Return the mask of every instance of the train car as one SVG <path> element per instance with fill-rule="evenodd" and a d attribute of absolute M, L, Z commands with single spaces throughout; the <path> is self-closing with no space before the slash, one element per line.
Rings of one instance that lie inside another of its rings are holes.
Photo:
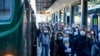
<path fill-rule="evenodd" d="M 32 36 L 29 35 L 32 29 L 29 31 L 28 29 L 32 27 L 27 25 L 30 25 L 28 24 L 29 20 L 28 22 L 28 17 L 31 17 L 29 16 L 25 16 L 28 15 L 30 13 L 30 14 L 33 12 L 29 12 L 31 10 L 27 10 L 27 9 L 31 8 L 26 6 L 28 3 L 29 5 L 28 0 L 0 0 L 0 56 L 29 56 L 29 55 L 31 51 L 32 50 L 28 47 L 33 45 L 32 44 L 28 45 L 30 42 L 27 40 L 30 39 Z M 34 29 L 33 32 L 35 32 L 34 30 L 36 29 Z M 33 21 L 35 22 L 34 19 Z M 34 24 L 33 27 L 35 24 L 34 22 Z M 29 13 L 27 13 L 28 11 Z"/>

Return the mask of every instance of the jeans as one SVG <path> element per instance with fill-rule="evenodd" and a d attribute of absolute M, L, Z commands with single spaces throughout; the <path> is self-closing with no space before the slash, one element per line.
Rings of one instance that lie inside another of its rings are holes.
<path fill-rule="evenodd" d="M 49 50 L 49 45 L 42 45 L 42 49 L 41 56 L 48 56 Z"/>

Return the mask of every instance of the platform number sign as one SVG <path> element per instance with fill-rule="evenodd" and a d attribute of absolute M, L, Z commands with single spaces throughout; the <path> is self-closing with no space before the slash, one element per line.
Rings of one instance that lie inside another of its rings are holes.
<path fill-rule="evenodd" d="M 95 18 L 93 21 L 94 25 L 98 25 L 98 19 Z"/>
<path fill-rule="evenodd" d="M 98 16 L 99 15 L 95 14 L 93 16 L 93 27 L 97 35 L 98 31 Z"/>

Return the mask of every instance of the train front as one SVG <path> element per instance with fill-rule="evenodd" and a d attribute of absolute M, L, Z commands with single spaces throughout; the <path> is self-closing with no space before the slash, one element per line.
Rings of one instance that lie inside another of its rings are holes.
<path fill-rule="evenodd" d="M 23 49 L 22 34 L 22 28 L 23 16 L 24 8 L 23 4 L 24 0 L 0 0 L 0 56 L 23 56 Z"/>

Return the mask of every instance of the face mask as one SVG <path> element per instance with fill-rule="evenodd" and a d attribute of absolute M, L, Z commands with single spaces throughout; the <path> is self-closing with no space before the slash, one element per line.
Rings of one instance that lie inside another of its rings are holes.
<path fill-rule="evenodd" d="M 67 47 L 69 47 L 69 43 L 65 43 L 65 47 L 69 48 Z"/>
<path fill-rule="evenodd" d="M 71 30 L 71 27 L 68 27 L 69 30 Z"/>
<path fill-rule="evenodd" d="M 85 36 L 85 33 L 87 32 L 83 31 L 80 31 L 80 35 Z"/>
<path fill-rule="evenodd" d="M 91 38 L 90 34 L 89 36 L 88 34 L 87 37 Z"/>
<path fill-rule="evenodd" d="M 67 30 L 67 28 L 64 28 L 64 30 Z"/>
<path fill-rule="evenodd" d="M 70 33 L 71 34 L 72 34 L 71 30 Z"/>
<path fill-rule="evenodd" d="M 77 27 L 75 30 L 78 31 Z"/>
<path fill-rule="evenodd" d="M 72 28 L 76 27 L 75 26 L 75 24 L 72 24 Z"/>
<path fill-rule="evenodd" d="M 80 25 L 78 25 L 78 28 L 80 28 Z"/>
<path fill-rule="evenodd" d="M 46 30 L 44 30 L 44 33 L 48 33 L 48 31 Z"/>
<path fill-rule="evenodd" d="M 69 41 L 69 37 L 64 37 L 63 39 L 64 43 L 65 41 Z"/>
<path fill-rule="evenodd" d="M 94 34 L 93 30 L 92 32 L 91 30 L 91 34 Z"/>
<path fill-rule="evenodd" d="M 64 39 L 63 38 L 61 35 L 59 38 L 58 36 L 59 40 L 60 40 Z"/>
<path fill-rule="evenodd" d="M 74 36 L 78 35 L 78 32 L 74 32 Z"/>
<path fill-rule="evenodd" d="M 67 31 L 65 32 L 68 34 L 71 32 Z"/>

